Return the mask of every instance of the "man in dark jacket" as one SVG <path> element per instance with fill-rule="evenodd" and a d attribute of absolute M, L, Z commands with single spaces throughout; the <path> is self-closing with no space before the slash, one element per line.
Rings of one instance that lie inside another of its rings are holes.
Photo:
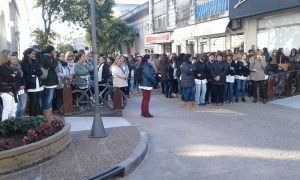
<path fill-rule="evenodd" d="M 226 80 L 226 75 L 228 70 L 228 66 L 227 62 L 223 60 L 223 55 L 222 53 L 218 53 L 216 57 L 217 57 L 217 60 L 212 64 L 211 71 L 210 70 L 212 77 L 212 96 L 214 96 L 214 98 L 215 102 L 211 102 L 215 105 L 223 105 L 224 96 Z"/>
<path fill-rule="evenodd" d="M 42 78 L 42 83 L 44 86 L 44 90 L 42 96 L 42 100 L 43 116 L 47 118 L 49 122 L 53 119 L 52 114 L 52 103 L 54 91 L 58 84 L 58 80 L 57 75 L 55 69 L 58 63 L 58 62 L 54 57 L 54 47 L 50 45 L 47 45 L 45 49 L 40 56 L 39 63 L 40 63 L 42 68 L 46 69 L 48 72 L 47 78 L 43 79 Z"/>

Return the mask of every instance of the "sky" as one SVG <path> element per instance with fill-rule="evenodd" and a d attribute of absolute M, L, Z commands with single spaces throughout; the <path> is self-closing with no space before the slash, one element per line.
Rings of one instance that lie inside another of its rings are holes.
<path fill-rule="evenodd" d="M 56 32 L 62 36 L 65 36 L 80 37 L 84 36 L 85 31 L 79 27 L 73 25 L 69 26 L 68 23 L 54 22 L 52 26 L 52 29 Z M 41 14 L 41 9 L 35 8 L 33 8 L 31 12 L 30 23 L 31 23 L 31 27 L 33 27 L 32 31 L 33 30 L 38 27 L 42 29 L 43 29 L 43 24 L 42 17 L 39 15 L 36 14 Z M 142 4 L 148 1 L 149 0 L 115 0 L 115 3 L 135 4 Z M 29 3 L 30 9 L 34 6 L 35 2 L 35 0 L 30 0 Z"/>

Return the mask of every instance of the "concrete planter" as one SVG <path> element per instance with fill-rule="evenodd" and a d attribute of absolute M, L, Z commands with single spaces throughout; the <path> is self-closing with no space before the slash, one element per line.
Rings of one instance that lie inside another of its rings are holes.
<path fill-rule="evenodd" d="M 0 152 L 0 174 L 3 174 L 11 172 L 31 166 L 48 159 L 56 155 L 67 147 L 71 142 L 70 129 L 71 125 L 66 123 L 63 129 L 57 133 L 47 138 L 37 142 L 22 146 L 5 151 Z"/>

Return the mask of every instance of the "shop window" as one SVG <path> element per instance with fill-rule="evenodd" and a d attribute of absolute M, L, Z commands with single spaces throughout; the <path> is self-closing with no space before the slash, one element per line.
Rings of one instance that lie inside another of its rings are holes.
<path fill-rule="evenodd" d="M 211 44 L 211 52 L 215 52 L 219 50 L 223 51 L 223 49 L 224 51 L 226 47 L 225 44 L 226 46 L 225 41 L 225 37 L 219 37 L 217 38 L 211 38 L 210 42 Z"/>
<path fill-rule="evenodd" d="M 239 48 L 241 50 L 243 49 L 243 45 L 245 40 L 244 39 L 244 35 L 232 35 L 231 38 L 231 49 L 234 49 Z"/>

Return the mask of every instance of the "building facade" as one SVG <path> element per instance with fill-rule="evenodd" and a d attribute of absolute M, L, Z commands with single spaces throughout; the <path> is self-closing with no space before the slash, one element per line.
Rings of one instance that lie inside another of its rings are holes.
<path fill-rule="evenodd" d="M 127 47 L 126 45 L 122 45 L 122 51 L 123 53 L 138 54 L 150 53 L 154 51 L 152 46 L 147 46 L 145 39 L 146 34 L 149 34 L 150 30 L 149 9 L 149 3 L 147 2 L 127 13 L 122 16 L 122 20 L 125 22 L 134 29 L 135 33 L 135 38 L 133 43 L 131 47 Z M 130 52 L 127 52 L 129 48 Z"/>
<path fill-rule="evenodd" d="M 28 1 L 24 0 L 1 0 L 0 13 L 0 49 L 8 49 L 15 52 L 18 52 L 20 56 L 24 50 L 30 46 L 31 40 L 30 36 L 31 32 L 31 29 L 29 21 L 29 6 Z"/>
<path fill-rule="evenodd" d="M 265 1 L 257 0 L 246 1 L 244 0 L 230 0 L 230 13 L 229 15 L 230 19 L 240 21 L 242 25 L 243 32 L 245 35 L 245 40 L 244 42 L 246 51 L 252 49 L 261 49 L 267 47 L 271 52 L 273 49 L 284 48 L 285 55 L 289 55 L 291 48 L 300 48 L 300 1 L 298 0 L 280 1 L 282 0 L 263 0 Z"/>

